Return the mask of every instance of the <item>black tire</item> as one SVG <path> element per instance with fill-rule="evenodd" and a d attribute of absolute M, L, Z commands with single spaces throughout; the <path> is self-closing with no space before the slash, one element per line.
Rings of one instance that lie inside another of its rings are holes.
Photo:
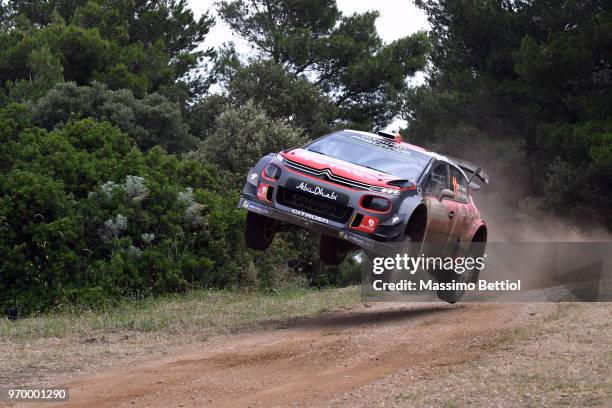
<path fill-rule="evenodd" d="M 322 262 L 329 265 L 338 265 L 344 261 L 351 247 L 349 243 L 341 239 L 321 234 L 319 245 L 319 255 Z"/>
<path fill-rule="evenodd" d="M 453 271 L 449 271 L 438 274 L 438 279 L 440 283 L 449 283 L 453 281 L 457 282 L 474 283 L 478 281 L 481 269 L 475 265 L 473 268 L 460 274 Z M 463 290 L 437 290 L 437 297 L 445 302 L 453 304 L 459 301 L 466 292 Z M 486 242 L 476 241 L 472 241 L 465 256 L 475 258 L 483 256 L 485 252 Z"/>
<path fill-rule="evenodd" d="M 264 251 L 269 247 L 273 240 L 276 232 L 274 220 L 259 214 L 248 211 L 247 215 L 244 234 L 247 247 L 257 250 Z"/>

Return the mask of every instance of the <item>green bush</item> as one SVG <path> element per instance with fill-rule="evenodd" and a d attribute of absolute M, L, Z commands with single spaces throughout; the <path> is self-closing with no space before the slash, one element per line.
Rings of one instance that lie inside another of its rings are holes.
<path fill-rule="evenodd" d="M 109 123 L 87 119 L 69 122 L 60 129 L 49 131 L 31 126 L 22 106 L 13 105 L 0 112 L 0 157 L 3 170 L 0 179 L 0 310 L 18 305 L 24 313 L 41 310 L 66 302 L 94 306 L 116 297 L 137 296 L 183 290 L 196 286 L 204 287 L 240 285 L 243 272 L 241 254 L 245 253 L 241 239 L 243 216 L 235 207 L 238 193 L 219 191 L 215 167 L 191 160 L 180 160 L 157 147 L 143 154 L 124 133 Z"/>
<path fill-rule="evenodd" d="M 223 169 L 225 178 L 229 180 L 227 185 L 237 190 L 241 188 L 247 172 L 260 158 L 267 154 L 280 151 L 285 148 L 301 145 L 304 141 L 301 130 L 292 127 L 283 120 L 269 118 L 263 110 L 250 101 L 242 106 L 235 108 L 229 106 L 216 119 L 213 133 L 207 136 L 195 152 L 190 153 L 188 157 L 201 161 L 213 163 Z"/>
<path fill-rule="evenodd" d="M 105 120 L 117 126 L 135 140 L 137 146 L 143 150 L 147 150 L 158 145 L 172 153 L 184 152 L 194 147 L 196 139 L 189 133 L 188 128 L 183 119 L 180 106 L 159 94 L 151 94 L 141 99 L 136 98 L 129 89 L 111 90 L 101 83 L 93 82 L 91 86 L 78 86 L 74 83 L 66 83 L 58 84 L 34 104 L 32 110 L 34 124 L 50 130 L 69 121 L 88 117 L 98 120 Z"/>

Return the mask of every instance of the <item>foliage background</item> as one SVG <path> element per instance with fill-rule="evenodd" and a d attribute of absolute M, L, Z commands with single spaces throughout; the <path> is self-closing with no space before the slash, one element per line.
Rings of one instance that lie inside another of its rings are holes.
<path fill-rule="evenodd" d="M 398 116 L 407 120 L 406 137 L 418 144 L 484 164 L 498 181 L 492 189 L 506 193 L 509 218 L 526 214 L 564 213 L 564 219 L 612 227 L 612 91 L 612 11 L 609 1 L 586 2 L 419 0 L 415 3 L 427 13 L 432 29 L 385 44 L 375 29 L 376 12 L 343 15 L 332 0 L 230 0 L 216 3 L 218 17 L 255 48 L 249 59 L 239 55 L 231 43 L 214 50 L 200 46 L 216 20 L 208 13 L 196 19 L 184 0 L 10 0 L 0 2 L 0 309 L 18 308 L 23 314 L 44 310 L 66 303 L 97 307 L 124 297 L 184 291 L 196 287 L 244 287 L 271 290 L 284 285 L 327 285 L 353 282 L 358 267 L 352 259 L 335 269 L 318 263 L 316 235 L 305 232 L 284 235 L 264 254 L 245 249 L 242 237 L 244 214 L 235 208 L 245 172 L 261 155 L 297 144 L 338 128 L 377 130 Z M 428 81 L 419 87 L 409 87 L 406 80 L 424 69 Z"/>

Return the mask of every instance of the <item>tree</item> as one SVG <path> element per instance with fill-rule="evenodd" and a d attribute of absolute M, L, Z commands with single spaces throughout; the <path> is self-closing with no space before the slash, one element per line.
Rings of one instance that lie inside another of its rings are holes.
<path fill-rule="evenodd" d="M 187 122 L 193 135 L 199 139 L 203 140 L 215 132 L 217 117 L 230 107 L 230 100 L 224 95 L 216 94 L 212 93 L 201 97 L 187 109 L 185 113 Z"/>
<path fill-rule="evenodd" d="M 237 108 L 230 107 L 218 116 L 214 133 L 208 136 L 201 144 L 197 150 L 187 157 L 197 159 L 205 163 L 215 164 L 228 173 L 228 177 L 235 181 L 234 187 L 238 188 L 250 167 L 260 158 L 269 153 L 277 152 L 287 147 L 300 145 L 303 141 L 301 131 L 288 126 L 283 120 L 268 118 L 265 113 L 251 102 Z"/>
<path fill-rule="evenodd" d="M 608 1 L 565 2 L 553 7 L 549 2 L 488 1 L 480 2 L 418 0 L 417 4 L 427 12 L 432 29 L 432 65 L 427 86 L 406 93 L 404 114 L 409 123 L 408 136 L 432 144 L 445 144 L 451 149 L 456 149 L 464 129 L 471 129 L 472 137 L 483 140 L 491 145 L 513 143 L 522 146 L 527 163 L 516 163 L 515 168 L 531 170 L 531 194 L 537 194 L 547 208 L 563 209 L 577 217 L 588 207 L 597 208 L 605 221 L 612 227 L 612 180 L 610 171 L 612 136 L 610 122 L 612 110 L 612 55 L 611 51 L 612 9 Z M 558 182 L 561 178 L 567 180 L 582 180 L 581 185 L 594 193 L 587 196 L 577 195 L 568 200 Z"/>
<path fill-rule="evenodd" d="M 107 89 L 105 85 L 95 82 L 90 86 L 79 86 L 73 83 L 58 84 L 43 97 L 38 100 L 32 108 L 33 123 L 49 130 L 67 123 L 71 120 L 85 118 L 91 118 L 112 123 L 131 136 L 139 148 L 146 150 L 158 145 L 172 153 L 178 153 L 187 151 L 196 146 L 196 140 L 189 132 L 188 126 L 183 118 L 181 107 L 163 96 L 155 93 L 140 99 L 135 98 L 131 91 L 126 89 L 115 91 Z"/>
<path fill-rule="evenodd" d="M 235 106 L 240 106 L 251 100 L 255 101 L 270 117 L 277 119 L 285 119 L 294 127 L 301 128 L 306 134 L 316 136 L 329 132 L 336 119 L 337 110 L 334 103 L 326 96 L 321 94 L 318 88 L 304 78 L 297 77 L 286 70 L 282 65 L 269 60 L 258 60 L 236 69 L 228 84 L 228 94 L 229 98 Z"/>
<path fill-rule="evenodd" d="M 234 0 L 218 2 L 218 10 L 221 18 L 227 22 L 233 30 L 253 44 L 261 57 L 282 65 L 292 75 L 307 78 L 322 92 L 334 101 L 341 119 L 351 122 L 357 127 L 368 128 L 385 125 L 398 111 L 398 94 L 405 86 L 405 78 L 424 67 L 428 46 L 427 36 L 421 32 L 385 45 L 379 37 L 374 24 L 378 14 L 374 12 L 344 16 L 337 10 L 336 2 L 332 0 L 307 1 L 303 0 L 284 0 L 271 2 L 262 0 Z"/>
<path fill-rule="evenodd" d="M 53 20 L 53 14 L 55 13 L 66 21 L 69 21 L 77 8 L 86 4 L 88 0 L 8 0 L 6 6 L 9 15 L 14 19 L 18 14 L 27 19 L 31 24 L 38 27 L 42 27 L 51 24 Z"/>
<path fill-rule="evenodd" d="M 186 0 L 116 0 L 111 2 L 98 0 L 9 0 L 6 9 L 13 18 L 20 15 L 28 19 L 30 23 L 36 27 L 46 27 L 54 22 L 53 14 L 57 13 L 66 23 L 72 23 L 83 28 L 98 28 L 105 39 L 118 39 L 121 45 L 138 42 L 148 47 L 161 39 L 173 59 L 186 52 L 192 52 L 203 40 L 214 21 L 208 13 L 204 13 L 197 21 L 194 17 L 193 12 L 188 8 Z"/>
<path fill-rule="evenodd" d="M 28 56 L 36 50 L 47 49 L 52 57 L 59 60 L 64 80 L 73 81 L 80 85 L 87 85 L 93 80 L 104 82 L 112 89 L 129 88 L 139 97 L 156 91 L 177 97 L 180 103 L 206 89 L 207 83 L 204 77 L 194 71 L 205 56 L 212 56 L 212 50 L 197 50 L 214 21 L 207 13 L 196 21 L 185 0 L 167 0 L 145 1 L 120 0 L 109 2 L 100 0 L 80 1 L 54 1 L 44 0 L 12 1 L 6 6 L 5 28 L 0 35 L 3 51 L 0 61 L 0 82 L 32 80 L 32 68 L 27 65 Z"/>
<path fill-rule="evenodd" d="M 296 0 L 285 0 L 270 2 L 246 0 L 237 1 L 222 1 L 218 3 L 218 9 L 221 16 L 235 31 L 264 53 L 269 56 L 277 63 L 288 64 L 294 72 L 302 72 L 315 62 L 310 59 L 312 53 L 320 46 L 321 42 L 326 41 L 332 33 L 341 13 L 337 8 L 335 0 L 319 0 L 315 2 L 311 2 Z"/>

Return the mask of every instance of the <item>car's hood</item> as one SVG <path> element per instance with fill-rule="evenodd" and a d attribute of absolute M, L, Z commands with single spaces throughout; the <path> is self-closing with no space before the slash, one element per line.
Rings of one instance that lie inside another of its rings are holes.
<path fill-rule="evenodd" d="M 334 175 L 365 183 L 372 185 L 388 187 L 387 182 L 398 179 L 398 177 L 376 170 L 361 166 L 342 160 L 310 151 L 302 148 L 298 148 L 289 151 L 280 153 L 282 156 L 291 161 L 319 170 L 329 169 Z"/>

